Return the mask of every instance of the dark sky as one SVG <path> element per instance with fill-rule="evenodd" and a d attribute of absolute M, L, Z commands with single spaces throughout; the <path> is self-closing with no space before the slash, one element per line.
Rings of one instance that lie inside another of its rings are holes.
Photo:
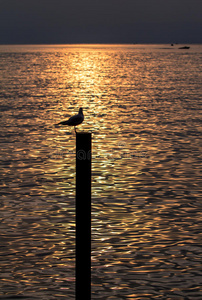
<path fill-rule="evenodd" d="M 46 44 L 59 43 L 63 44 L 68 43 L 170 43 L 174 42 L 183 43 L 202 43 L 202 0 L 0 0 L 0 44 Z"/>

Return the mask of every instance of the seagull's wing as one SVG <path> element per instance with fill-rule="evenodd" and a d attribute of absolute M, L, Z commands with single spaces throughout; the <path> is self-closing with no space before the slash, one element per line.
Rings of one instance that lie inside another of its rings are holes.
<path fill-rule="evenodd" d="M 68 121 L 68 125 L 70 125 L 74 126 L 78 125 L 83 122 L 83 116 L 79 114 L 78 115 L 72 116 Z"/>

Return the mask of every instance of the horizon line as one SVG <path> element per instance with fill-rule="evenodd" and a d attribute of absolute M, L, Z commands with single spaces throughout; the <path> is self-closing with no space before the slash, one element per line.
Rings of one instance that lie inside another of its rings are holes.
<path fill-rule="evenodd" d="M 150 43 L 152 42 L 131 43 L 106 43 L 102 42 L 98 43 L 89 43 L 79 42 L 77 43 L 0 43 L 0 46 L 21 46 L 21 45 L 25 46 L 46 45 L 83 45 L 179 45 L 184 44 L 201 45 L 202 43 L 202 42 L 175 42 L 177 43 L 171 42 L 165 42 L 167 43 L 159 42 Z"/>

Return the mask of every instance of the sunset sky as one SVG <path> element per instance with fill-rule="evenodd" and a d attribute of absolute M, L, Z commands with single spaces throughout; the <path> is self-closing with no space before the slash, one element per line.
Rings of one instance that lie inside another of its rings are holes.
<path fill-rule="evenodd" d="M 91 43 L 198 43 L 202 43 L 202 0 L 0 0 L 0 44 L 46 44 Z"/>

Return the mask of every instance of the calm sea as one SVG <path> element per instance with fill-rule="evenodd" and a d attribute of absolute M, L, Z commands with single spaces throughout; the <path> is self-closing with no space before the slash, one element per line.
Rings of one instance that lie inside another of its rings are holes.
<path fill-rule="evenodd" d="M 85 121 L 77 130 L 92 132 L 93 143 L 92 218 L 92 299 L 136 299 L 197 300 L 202 299 L 201 196 L 201 134 L 202 122 L 200 106 L 202 98 L 201 76 L 202 66 L 202 45 L 191 45 L 190 49 L 179 49 L 178 45 L 86 45 L 32 45 L 26 46 L 0 46 L 0 91 L 1 125 L 0 129 L 1 181 L 0 212 L 1 216 L 0 277 L 0 299 L 38 299 L 42 300 L 75 299 L 75 134 L 72 128 L 55 128 L 54 124 L 78 112 L 79 107 L 84 108 Z"/>

